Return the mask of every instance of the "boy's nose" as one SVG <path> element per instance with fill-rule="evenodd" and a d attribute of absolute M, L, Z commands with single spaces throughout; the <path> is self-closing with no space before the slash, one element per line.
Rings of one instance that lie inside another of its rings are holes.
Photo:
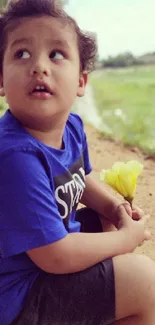
<path fill-rule="evenodd" d="M 35 67 L 33 70 L 32 68 L 31 75 L 44 75 L 48 76 L 49 74 L 47 70 L 48 69 L 42 68 L 44 69 L 38 68 Z"/>
<path fill-rule="evenodd" d="M 49 66 L 44 62 L 36 62 L 31 68 L 31 75 L 44 75 L 49 76 L 50 72 Z"/>

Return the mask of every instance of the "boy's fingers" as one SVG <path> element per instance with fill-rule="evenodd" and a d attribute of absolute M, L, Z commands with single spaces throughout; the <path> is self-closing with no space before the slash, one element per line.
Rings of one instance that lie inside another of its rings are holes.
<path fill-rule="evenodd" d="M 133 211 L 132 215 L 132 219 L 135 220 L 140 220 L 144 218 L 145 218 L 146 215 L 143 213 L 144 214 L 140 214 L 136 211 Z"/>
<path fill-rule="evenodd" d="M 136 212 L 140 214 L 141 215 L 145 214 L 144 213 L 144 212 L 141 208 L 137 206 L 133 206 L 133 212 Z"/>
<path fill-rule="evenodd" d="M 142 214 L 141 216 L 137 211 L 133 211 L 132 214 L 132 219 L 135 220 L 140 220 L 142 218 Z"/>
<path fill-rule="evenodd" d="M 143 242 L 138 245 L 139 247 L 143 245 L 144 241 L 152 239 L 151 238 L 151 234 L 149 230 L 145 230 L 144 235 L 144 240 L 142 241 Z"/>
<path fill-rule="evenodd" d="M 126 202 L 122 204 L 122 205 L 126 211 L 129 216 L 132 217 L 132 210 L 130 205 L 128 205 L 130 204 Z"/>
<path fill-rule="evenodd" d="M 150 218 L 150 215 L 144 215 L 144 214 L 140 216 L 139 215 L 138 213 L 134 212 L 132 216 L 132 218 L 134 221 L 143 220 L 145 221 L 143 222 L 147 222 Z"/>
<path fill-rule="evenodd" d="M 141 222 L 145 224 L 147 223 L 150 218 L 150 215 L 144 215 L 139 219 L 136 220 L 140 222 Z"/>
<path fill-rule="evenodd" d="M 144 215 L 144 211 L 140 208 L 136 206 L 134 206 L 133 209 L 132 213 L 132 217 L 134 220 L 138 220 L 142 218 Z"/>

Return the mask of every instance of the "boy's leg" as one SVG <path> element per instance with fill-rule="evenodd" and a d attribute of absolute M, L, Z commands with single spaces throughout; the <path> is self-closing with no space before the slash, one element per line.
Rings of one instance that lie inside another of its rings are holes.
<path fill-rule="evenodd" d="M 129 254 L 125 255 L 119 256 L 113 258 L 114 271 L 115 277 L 115 285 L 116 307 L 116 322 L 112 324 L 115 325 L 155 325 L 155 263 L 149 258 L 143 255 Z"/>
<path fill-rule="evenodd" d="M 117 230 L 115 226 L 107 219 L 102 217 L 103 216 L 99 216 L 101 224 L 102 224 L 102 228 L 104 232 L 116 231 Z"/>
<path fill-rule="evenodd" d="M 145 256 L 133 254 L 125 254 L 127 255 L 117 256 L 112 259 L 106 260 L 84 271 L 72 274 L 61 275 L 47 274 L 44 272 L 37 278 L 29 293 L 23 310 L 13 324 L 16 325 L 49 325 L 53 324 L 62 325 L 70 325 L 74 324 L 79 325 L 103 325 L 107 324 L 120 325 L 155 325 L 155 264 L 152 260 Z M 94 228 L 93 221 L 97 217 L 92 211 L 92 231 Z M 90 213 L 87 216 L 89 220 Z M 96 225 L 100 226 L 97 221 Z"/>
<path fill-rule="evenodd" d="M 111 324 L 115 319 L 115 291 L 113 263 L 111 258 L 98 264 L 97 264 L 92 267 L 80 272 L 69 274 L 59 275 L 42 272 L 35 281 L 25 301 L 25 304 L 23 309 L 16 319 L 12 324 L 13 325 L 73 325 L 104 325 Z"/>
<path fill-rule="evenodd" d="M 78 210 L 77 211 L 76 216 L 76 220 L 80 221 L 81 225 L 81 232 L 84 232 L 93 233 L 105 231 L 104 232 L 112 231 L 116 230 L 115 226 L 107 219 L 101 216 L 96 212 L 89 208 L 83 208 Z"/>
<path fill-rule="evenodd" d="M 102 226 L 98 213 L 92 210 L 93 209 L 86 208 L 82 208 L 76 211 L 76 220 L 80 222 L 81 224 L 81 228 L 80 230 L 81 232 L 92 233 L 102 232 Z"/>
<path fill-rule="evenodd" d="M 151 259 L 143 255 L 129 254 L 118 256 L 113 258 L 114 271 L 115 277 L 115 286 L 116 308 L 116 321 L 112 325 L 155 325 L 155 263 Z M 96 212 L 89 209 L 85 208 L 79 211 L 79 216 L 82 222 L 82 231 L 89 232 L 98 232 L 102 230 L 107 231 L 113 230 L 110 225 L 108 221 L 102 223 L 101 220 Z"/>

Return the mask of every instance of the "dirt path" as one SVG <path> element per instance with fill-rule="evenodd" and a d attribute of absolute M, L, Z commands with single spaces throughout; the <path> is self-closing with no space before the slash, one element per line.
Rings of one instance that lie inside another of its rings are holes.
<path fill-rule="evenodd" d="M 132 159 L 136 159 L 143 163 L 144 167 L 144 170 L 138 181 L 136 194 L 135 198 L 134 203 L 142 208 L 146 213 L 151 215 L 149 222 L 149 228 L 152 234 L 152 239 L 141 247 L 137 249 L 137 252 L 143 253 L 151 257 L 155 260 L 155 160 L 145 160 L 142 154 L 138 150 L 125 148 L 121 145 L 104 139 L 100 137 L 99 133 L 92 127 L 85 125 L 85 129 L 87 134 L 90 153 L 91 160 L 94 171 L 93 172 L 95 178 L 99 179 L 99 173 L 102 168 L 110 168 L 114 162 L 119 161 L 127 161 Z"/>

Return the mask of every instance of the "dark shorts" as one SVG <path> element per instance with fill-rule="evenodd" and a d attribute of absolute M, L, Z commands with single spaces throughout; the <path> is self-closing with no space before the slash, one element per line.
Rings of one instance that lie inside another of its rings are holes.
<path fill-rule="evenodd" d="M 113 265 L 112 259 L 108 259 L 96 265 L 83 271 L 77 273 L 61 275 L 48 274 L 44 272 L 40 274 L 34 283 L 26 299 L 25 305 L 18 318 L 14 321 L 12 325 L 106 325 L 112 323 L 115 319 L 115 289 Z M 86 232 L 99 232 L 103 230 L 97 214 L 89 209 L 82 209 L 77 212 L 77 218 L 81 223 L 81 231 Z"/>

